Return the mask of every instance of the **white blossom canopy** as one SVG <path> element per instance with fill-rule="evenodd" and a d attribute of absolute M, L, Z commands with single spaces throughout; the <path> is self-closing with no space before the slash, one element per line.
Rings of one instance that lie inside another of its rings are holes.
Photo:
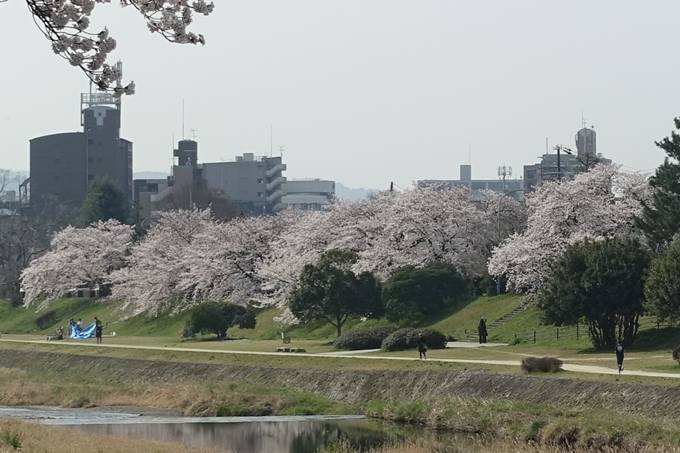
<path fill-rule="evenodd" d="M 511 236 L 499 247 L 494 250 L 488 265 L 489 273 L 496 276 L 505 275 L 510 288 L 529 292 L 537 290 L 546 281 L 552 263 L 565 251 L 568 246 L 585 238 L 598 239 L 614 237 L 644 241 L 644 235 L 635 225 L 635 217 L 642 213 L 642 202 L 650 202 L 653 193 L 645 175 L 640 173 L 631 174 L 620 172 L 617 165 L 598 165 L 590 171 L 578 174 L 575 179 L 545 183 L 527 198 L 528 217 L 526 230 Z"/>
<path fill-rule="evenodd" d="M 79 285 L 85 284 L 93 286 L 107 283 L 109 274 L 125 264 L 124 258 L 132 242 L 132 228 L 113 220 L 99 222 L 83 229 L 68 227 L 56 234 L 51 241 L 51 248 L 46 254 L 35 260 L 21 273 L 22 286 L 25 292 L 24 305 L 29 306 L 44 298 L 39 308 L 47 306 L 49 302 L 70 292 Z"/>

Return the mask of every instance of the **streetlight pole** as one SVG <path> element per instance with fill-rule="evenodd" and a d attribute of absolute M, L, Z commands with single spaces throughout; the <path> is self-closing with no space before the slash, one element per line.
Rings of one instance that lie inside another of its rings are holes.
<path fill-rule="evenodd" d="M 525 192 L 525 189 L 514 189 L 516 190 L 509 191 L 500 196 L 498 200 L 497 215 L 497 232 L 498 246 L 500 246 L 501 238 L 501 216 L 500 218 L 501 202 L 504 197 L 519 192 Z M 500 295 L 501 289 L 501 277 L 500 275 L 496 277 L 497 289 L 497 295 Z"/>
<path fill-rule="evenodd" d="M 562 151 L 570 155 L 574 154 L 573 153 L 571 149 L 563 146 L 561 145 L 557 145 L 554 149 L 556 150 L 557 154 L 557 178 L 559 182 L 561 179 L 561 157 L 560 152 Z"/>

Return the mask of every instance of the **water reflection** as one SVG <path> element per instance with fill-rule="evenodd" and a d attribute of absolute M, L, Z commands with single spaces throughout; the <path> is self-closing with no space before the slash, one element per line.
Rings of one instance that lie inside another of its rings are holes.
<path fill-rule="evenodd" d="M 69 429 L 104 435 L 120 436 L 165 441 L 179 441 L 194 447 L 215 447 L 240 453 L 314 453 L 327 442 L 338 439 L 347 440 L 354 446 L 363 449 L 380 445 L 387 440 L 393 440 L 394 436 L 381 431 L 378 427 L 365 421 L 337 420 L 326 421 L 314 420 L 260 421 L 223 423 L 143 423 L 139 423 L 109 424 L 59 425 Z"/>

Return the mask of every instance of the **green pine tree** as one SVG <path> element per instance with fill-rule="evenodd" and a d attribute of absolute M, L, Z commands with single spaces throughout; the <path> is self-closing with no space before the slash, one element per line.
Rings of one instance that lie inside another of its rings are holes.
<path fill-rule="evenodd" d="M 93 223 L 114 219 L 122 223 L 127 223 L 129 216 L 129 202 L 123 192 L 111 178 L 107 177 L 101 177 L 95 179 L 90 186 L 86 198 L 83 203 L 77 225 L 83 229 Z"/>
<path fill-rule="evenodd" d="M 645 233 L 651 247 L 659 252 L 666 249 L 680 229 L 680 136 L 676 131 L 672 131 L 670 136 L 655 144 L 665 151 L 667 155 L 663 164 L 657 168 L 655 175 L 650 178 L 650 185 L 657 190 L 651 204 L 644 206 L 642 217 L 638 219 L 638 224 Z M 676 129 L 680 130 L 680 117 L 674 119 Z"/>

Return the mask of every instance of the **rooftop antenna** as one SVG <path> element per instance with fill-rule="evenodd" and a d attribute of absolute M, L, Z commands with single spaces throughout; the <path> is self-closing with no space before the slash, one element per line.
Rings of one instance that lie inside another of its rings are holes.
<path fill-rule="evenodd" d="M 503 183 L 503 191 L 505 194 L 506 190 L 506 177 L 508 177 L 512 176 L 512 167 L 503 165 L 498 167 L 498 173 L 499 179 L 502 179 Z"/>
<path fill-rule="evenodd" d="M 585 130 L 587 124 L 587 120 L 584 116 L 583 109 L 582 112 L 582 126 Z"/>
<path fill-rule="evenodd" d="M 197 135 L 198 130 L 194 129 L 190 129 L 192 136 L 192 140 L 195 141 L 198 136 Z"/>
<path fill-rule="evenodd" d="M 284 147 L 282 144 L 281 146 L 279 146 L 280 156 L 282 159 L 283 155 Z"/>

